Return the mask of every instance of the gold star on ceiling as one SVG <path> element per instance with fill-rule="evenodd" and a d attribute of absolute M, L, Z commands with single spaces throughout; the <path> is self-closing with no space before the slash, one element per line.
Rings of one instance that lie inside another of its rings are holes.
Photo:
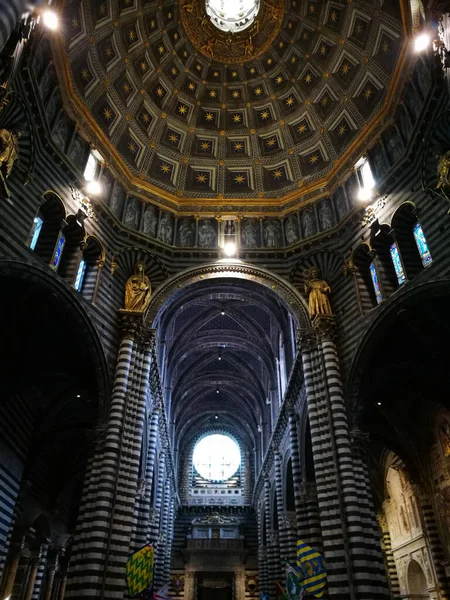
<path fill-rule="evenodd" d="M 241 174 L 238 174 L 234 179 L 235 182 L 239 184 L 243 184 L 245 181 L 245 176 Z"/>
<path fill-rule="evenodd" d="M 270 114 L 268 110 L 265 110 L 260 113 L 260 115 L 261 119 L 265 120 L 269 118 Z"/>
<path fill-rule="evenodd" d="M 268 58 L 266 62 L 267 62 L 267 65 L 271 65 L 273 61 L 273 60 L 272 58 Z"/>
<path fill-rule="evenodd" d="M 342 124 L 339 128 L 338 133 L 339 136 L 341 136 L 345 134 L 347 130 L 346 129 L 345 125 Z"/>
<path fill-rule="evenodd" d="M 281 169 L 277 169 L 273 172 L 273 176 L 276 180 L 277 179 L 281 178 L 283 173 L 282 173 Z"/>
<path fill-rule="evenodd" d="M 90 77 L 90 72 L 86 68 L 81 71 L 81 75 L 83 80 L 88 80 Z"/>
<path fill-rule="evenodd" d="M 309 34 L 306 32 L 304 32 L 302 37 L 303 37 L 304 40 L 307 40 L 309 38 Z"/>
<path fill-rule="evenodd" d="M 251 68 L 250 69 L 250 74 L 253 75 L 256 73 L 256 69 L 253 67 Z"/>
<path fill-rule="evenodd" d="M 237 114 L 234 114 L 233 117 L 233 122 L 236 123 L 240 123 L 241 121 L 241 115 Z"/>
<path fill-rule="evenodd" d="M 276 138 L 274 137 L 272 137 L 266 140 L 266 145 L 270 148 L 275 146 L 276 144 Z"/>
<path fill-rule="evenodd" d="M 355 29 L 356 34 L 360 36 L 363 31 L 363 27 L 361 23 L 357 23 Z"/>
<path fill-rule="evenodd" d="M 175 74 L 176 76 L 178 72 L 176 68 L 174 67 L 172 67 L 171 70 L 171 74 L 175 76 Z"/>
<path fill-rule="evenodd" d="M 239 151 L 243 150 L 243 143 L 239 142 L 236 142 L 234 145 L 234 150 L 237 152 L 241 152 Z"/>
<path fill-rule="evenodd" d="M 109 121 L 112 117 L 112 112 L 109 108 L 105 108 L 103 112 L 104 118 Z"/>
<path fill-rule="evenodd" d="M 189 54 L 187 50 L 184 50 L 183 53 L 183 57 L 186 58 L 190 55 Z"/>
<path fill-rule="evenodd" d="M 165 93 L 163 88 L 162 87 L 158 87 L 156 90 L 156 93 L 159 98 L 161 98 L 163 97 Z"/>
<path fill-rule="evenodd" d="M 234 99 L 238 99 L 239 97 L 239 91 L 235 90 L 232 92 L 232 96 Z"/>
<path fill-rule="evenodd" d="M 295 64 L 297 60 L 296 56 L 294 55 L 295 56 L 291 56 L 290 60 L 291 64 Z"/>
<path fill-rule="evenodd" d="M 367 101 L 368 100 L 371 98 L 373 91 L 370 87 L 367 87 L 364 92 L 364 97 Z"/>
<path fill-rule="evenodd" d="M 219 77 L 219 72 L 215 71 L 213 74 L 213 75 L 215 78 Z"/>
<path fill-rule="evenodd" d="M 254 94 L 257 96 L 261 95 L 263 93 L 262 88 L 258 87 L 254 89 Z"/>
<path fill-rule="evenodd" d="M 311 156 L 309 160 L 310 163 L 313 164 L 317 163 L 318 159 L 319 161 L 319 156 L 316 154 L 315 154 Z"/>
<path fill-rule="evenodd" d="M 134 30 L 131 30 L 129 33 L 129 37 L 130 41 L 134 41 L 136 37 L 136 34 Z"/>
<path fill-rule="evenodd" d="M 289 21 L 288 25 L 288 29 L 292 29 L 293 26 L 291 21 L 290 23 Z"/>
<path fill-rule="evenodd" d="M 333 10 L 330 15 L 330 19 L 332 23 L 335 23 L 337 20 L 337 12 L 334 10 Z"/>
<path fill-rule="evenodd" d="M 231 74 L 233 78 L 236 78 L 238 74 L 237 71 L 233 71 Z"/>
<path fill-rule="evenodd" d="M 107 58 L 110 58 L 113 54 L 113 52 L 111 48 L 109 47 L 108 46 L 105 50 L 105 54 Z"/>
<path fill-rule="evenodd" d="M 206 183 L 207 181 L 207 175 L 202 173 L 200 175 L 199 173 L 196 177 L 197 182 L 202 183 Z"/>
<path fill-rule="evenodd" d="M 282 41 L 280 41 L 278 45 L 281 50 L 284 46 L 284 42 Z"/>
<path fill-rule="evenodd" d="M 140 67 L 143 72 L 146 72 L 147 68 L 147 64 L 145 62 L 141 62 Z"/>
<path fill-rule="evenodd" d="M 182 115 L 185 115 L 187 112 L 187 107 L 185 105 L 181 104 L 178 108 L 178 112 Z"/>
<path fill-rule="evenodd" d="M 160 170 L 165 174 L 168 174 L 170 171 L 170 166 L 168 164 L 164 163 L 163 162 L 160 166 Z"/>
<path fill-rule="evenodd" d="M 106 7 L 105 3 L 101 3 L 103 4 L 100 4 L 99 9 L 100 14 L 103 15 L 106 13 Z"/>
<path fill-rule="evenodd" d="M 301 134 L 305 132 L 307 130 L 307 126 L 304 124 L 300 124 L 297 129 L 297 132 Z"/>
<path fill-rule="evenodd" d="M 389 50 L 389 45 L 387 41 L 386 40 L 382 43 L 381 48 L 383 53 L 387 53 Z"/>
<path fill-rule="evenodd" d="M 217 93 L 216 90 L 210 90 L 209 93 L 210 98 L 215 98 L 217 97 Z"/>
<path fill-rule="evenodd" d="M 283 77 L 281 76 L 277 76 L 276 78 L 276 82 L 278 85 L 282 83 L 283 81 Z"/>
<path fill-rule="evenodd" d="M 199 71 L 201 71 L 202 67 L 200 64 L 197 64 L 196 66 L 196 70 Z"/>
<path fill-rule="evenodd" d="M 319 51 L 322 56 L 324 56 L 326 54 L 327 50 L 326 46 L 323 44 L 322 44 Z"/>
<path fill-rule="evenodd" d="M 174 42 L 175 41 L 177 41 L 179 36 L 178 37 L 178 33 L 176 31 L 173 35 Z"/>
<path fill-rule="evenodd" d="M 188 88 L 190 91 L 194 91 L 196 88 L 195 84 L 191 82 L 190 84 L 189 82 Z"/>
<path fill-rule="evenodd" d="M 153 30 L 156 26 L 156 20 L 154 19 L 153 18 L 150 22 L 150 26 Z"/>
<path fill-rule="evenodd" d="M 350 67 L 348 63 L 344 63 L 341 68 L 341 72 L 343 76 L 344 75 L 348 74 Z"/>
<path fill-rule="evenodd" d="M 78 29 L 80 26 L 78 20 L 75 18 L 73 18 L 72 21 L 72 28 L 74 29 Z"/>
<path fill-rule="evenodd" d="M 316 13 L 315 12 L 315 6 L 311 4 L 309 7 L 309 12 L 312 14 Z"/>
<path fill-rule="evenodd" d="M 294 105 L 295 101 L 294 97 L 291 96 L 287 98 L 285 102 L 286 106 L 290 107 Z"/>
<path fill-rule="evenodd" d="M 178 137 L 174 134 L 170 134 L 169 137 L 169 141 L 175 144 L 176 143 L 178 142 Z"/>
<path fill-rule="evenodd" d="M 158 48 L 158 53 L 161 55 L 163 55 L 165 51 L 165 47 L 162 45 L 161 44 Z"/>
<path fill-rule="evenodd" d="M 136 147 L 134 143 L 132 142 L 131 141 L 128 145 L 128 150 L 129 148 L 130 152 L 135 153 L 136 151 Z"/>
<path fill-rule="evenodd" d="M 201 143 L 201 150 L 204 151 L 208 151 L 210 147 L 210 143 L 205 141 Z"/>
<path fill-rule="evenodd" d="M 167 16 L 167 17 L 169 20 L 172 19 L 172 14 L 170 11 Z"/>
<path fill-rule="evenodd" d="M 150 121 L 150 117 L 148 113 L 146 111 L 142 116 L 144 122 L 147 123 Z"/>
<path fill-rule="evenodd" d="M 310 84 L 312 80 L 312 76 L 309 72 L 305 77 L 304 81 L 306 82 L 304 83 Z"/>
<path fill-rule="evenodd" d="M 208 112 L 208 113 L 205 114 L 205 119 L 208 121 L 213 121 L 214 117 L 213 113 Z"/>
<path fill-rule="evenodd" d="M 329 100 L 327 96 L 324 96 L 321 100 L 320 102 L 323 107 L 324 107 L 328 104 Z"/>
<path fill-rule="evenodd" d="M 128 83 L 124 83 L 123 87 L 123 91 L 126 93 L 128 93 L 130 90 L 130 85 Z"/>

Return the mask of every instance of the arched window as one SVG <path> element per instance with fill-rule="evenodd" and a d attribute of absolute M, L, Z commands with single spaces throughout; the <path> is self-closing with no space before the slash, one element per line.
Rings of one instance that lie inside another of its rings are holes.
<path fill-rule="evenodd" d="M 69 215 L 67 218 L 67 224 L 63 231 L 63 235 L 65 239 L 64 247 L 59 258 L 59 264 L 58 273 L 69 283 L 74 284 L 79 275 L 82 281 L 82 274 L 79 270 L 80 263 L 83 255 L 83 247 L 82 243 L 85 236 L 85 232 L 82 219 L 77 215 Z"/>
<path fill-rule="evenodd" d="M 396 211 L 392 219 L 392 228 L 394 231 L 406 276 L 410 279 L 419 274 L 423 269 L 431 264 L 432 259 L 421 224 L 418 221 L 414 205 L 411 203 L 405 203 Z"/>
<path fill-rule="evenodd" d="M 402 285 L 406 280 L 406 278 L 400 254 L 398 248 L 397 242 L 394 241 L 391 245 L 390 250 L 392 260 L 399 285 Z"/>
<path fill-rule="evenodd" d="M 43 260 L 53 268 L 57 270 L 65 243 L 65 237 L 62 232 L 62 228 L 65 224 L 65 209 L 62 201 L 57 195 L 52 192 L 47 192 L 44 196 L 44 201 L 34 219 L 28 242 L 29 247 Z"/>
<path fill-rule="evenodd" d="M 79 259 L 73 284 L 76 290 L 80 292 L 85 298 L 94 301 L 96 296 L 102 264 L 104 263 L 105 257 L 103 247 L 98 239 L 89 235 L 86 239 L 83 252 Z"/>
<path fill-rule="evenodd" d="M 395 240 L 388 225 L 384 224 L 374 228 L 371 239 L 372 247 L 375 254 L 374 265 L 376 266 L 371 268 L 372 279 L 375 287 L 375 282 L 373 278 L 376 270 L 379 285 L 384 297 L 391 295 L 399 287 L 399 279 L 394 265 L 392 252 L 391 248 L 394 247 L 395 253 Z M 377 302 L 380 301 L 377 294 Z"/>
<path fill-rule="evenodd" d="M 360 307 L 363 313 L 368 311 L 377 305 L 382 299 L 382 293 L 375 264 L 368 244 L 362 244 L 354 252 L 351 262 L 356 282 Z"/>

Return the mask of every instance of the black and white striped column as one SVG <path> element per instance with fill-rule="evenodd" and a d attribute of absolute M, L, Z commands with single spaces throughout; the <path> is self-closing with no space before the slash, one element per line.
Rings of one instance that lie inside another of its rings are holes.
<path fill-rule="evenodd" d="M 275 492 L 276 508 L 278 516 L 279 530 L 279 547 L 280 561 L 277 578 L 278 580 L 282 581 L 284 580 L 285 566 L 285 560 L 289 559 L 292 555 L 292 549 L 289 548 L 288 543 L 288 531 L 284 503 L 283 488 L 282 465 L 282 454 L 276 450 L 274 452 L 275 478 Z"/>
<path fill-rule="evenodd" d="M 165 543 L 163 538 L 165 534 L 163 527 L 163 521 L 164 515 L 163 504 L 166 480 L 165 482 L 165 473 L 166 469 L 165 460 L 165 453 L 164 451 L 160 453 L 159 459 L 157 485 L 156 493 L 154 526 L 152 530 L 152 534 L 157 542 L 155 556 L 155 570 L 154 568 L 155 589 L 157 590 L 163 585 L 164 565 L 164 551 Z"/>
<path fill-rule="evenodd" d="M 392 599 L 397 600 L 401 598 L 399 581 L 395 561 L 392 550 L 392 543 L 386 517 L 384 513 L 379 513 L 377 516 L 377 520 L 381 533 L 381 546 L 385 562 L 386 570 L 388 574 L 388 581 Z"/>
<path fill-rule="evenodd" d="M 169 583 L 170 577 L 170 570 L 172 555 L 172 546 L 174 530 L 174 523 L 175 501 L 175 497 L 173 493 L 170 500 L 167 525 L 166 544 L 166 550 L 164 568 L 164 583 Z"/>

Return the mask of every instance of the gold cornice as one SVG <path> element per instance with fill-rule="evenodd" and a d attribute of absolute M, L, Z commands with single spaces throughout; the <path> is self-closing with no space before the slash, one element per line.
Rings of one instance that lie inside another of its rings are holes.
<path fill-rule="evenodd" d="M 368 148 L 367 137 L 381 134 L 388 125 L 384 120 L 399 98 L 403 82 L 401 76 L 414 61 L 414 57 L 408 50 L 412 36 L 407 27 L 408 11 L 406 0 L 400 0 L 404 38 L 399 57 L 381 109 L 362 130 L 358 136 L 338 159 L 326 176 L 289 192 L 278 198 L 249 198 L 211 197 L 205 198 L 177 196 L 133 175 L 123 159 L 95 121 L 86 105 L 80 99 L 74 89 L 61 32 L 55 34 L 52 41 L 53 57 L 60 85 L 64 108 L 86 135 L 104 156 L 113 174 L 137 197 L 149 201 L 178 216 L 192 216 L 192 208 L 184 208 L 193 205 L 205 210 L 202 216 L 209 216 L 208 207 L 217 207 L 220 203 L 236 207 L 233 211 L 226 210 L 227 214 L 245 214 L 241 209 L 245 207 L 265 207 L 269 210 L 248 213 L 251 217 L 266 216 L 283 217 L 323 197 L 329 196 L 348 174 L 352 170 L 351 159 L 355 162 L 359 156 Z M 168 205 L 158 201 L 158 197 L 164 199 Z M 296 200 L 299 201 L 293 206 L 286 206 Z M 302 199 L 306 195 L 312 195 L 307 199 Z M 151 198 L 146 197 L 145 193 L 151 194 Z M 217 208 L 211 209 L 216 214 Z"/>

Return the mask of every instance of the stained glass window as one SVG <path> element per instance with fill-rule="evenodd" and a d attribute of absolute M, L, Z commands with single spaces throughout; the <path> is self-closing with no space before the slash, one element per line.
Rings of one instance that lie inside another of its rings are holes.
<path fill-rule="evenodd" d="M 371 262 L 370 267 L 370 272 L 374 289 L 376 297 L 377 303 L 380 303 L 382 300 L 382 294 L 380 284 L 378 278 L 378 276 L 374 262 Z"/>
<path fill-rule="evenodd" d="M 239 446 L 231 437 L 220 434 L 212 434 L 203 438 L 196 444 L 193 454 L 193 463 L 195 468 L 200 475 L 206 479 L 213 481 L 225 481 L 234 475 L 239 468 L 241 459 Z"/>
<path fill-rule="evenodd" d="M 399 285 L 401 285 L 406 281 L 406 277 L 404 271 L 398 247 L 396 242 L 391 244 L 390 250 L 391 256 Z"/>
<path fill-rule="evenodd" d="M 414 237 L 421 257 L 422 262 L 424 267 L 426 267 L 431 264 L 432 260 L 431 254 L 430 252 L 420 223 L 417 223 L 413 230 Z"/>
<path fill-rule="evenodd" d="M 36 245 L 42 228 L 43 223 L 43 219 L 38 216 L 34 218 L 34 220 L 33 225 L 30 233 L 29 240 L 29 247 L 33 250 L 35 250 Z"/>
<path fill-rule="evenodd" d="M 80 261 L 78 268 L 77 273 L 75 280 L 74 286 L 77 291 L 81 291 L 82 286 L 86 269 L 86 263 L 83 257 Z"/>
<path fill-rule="evenodd" d="M 60 232 L 56 246 L 52 261 L 50 265 L 55 271 L 58 267 L 61 259 L 62 253 L 65 243 L 65 236 L 61 233 Z"/>

